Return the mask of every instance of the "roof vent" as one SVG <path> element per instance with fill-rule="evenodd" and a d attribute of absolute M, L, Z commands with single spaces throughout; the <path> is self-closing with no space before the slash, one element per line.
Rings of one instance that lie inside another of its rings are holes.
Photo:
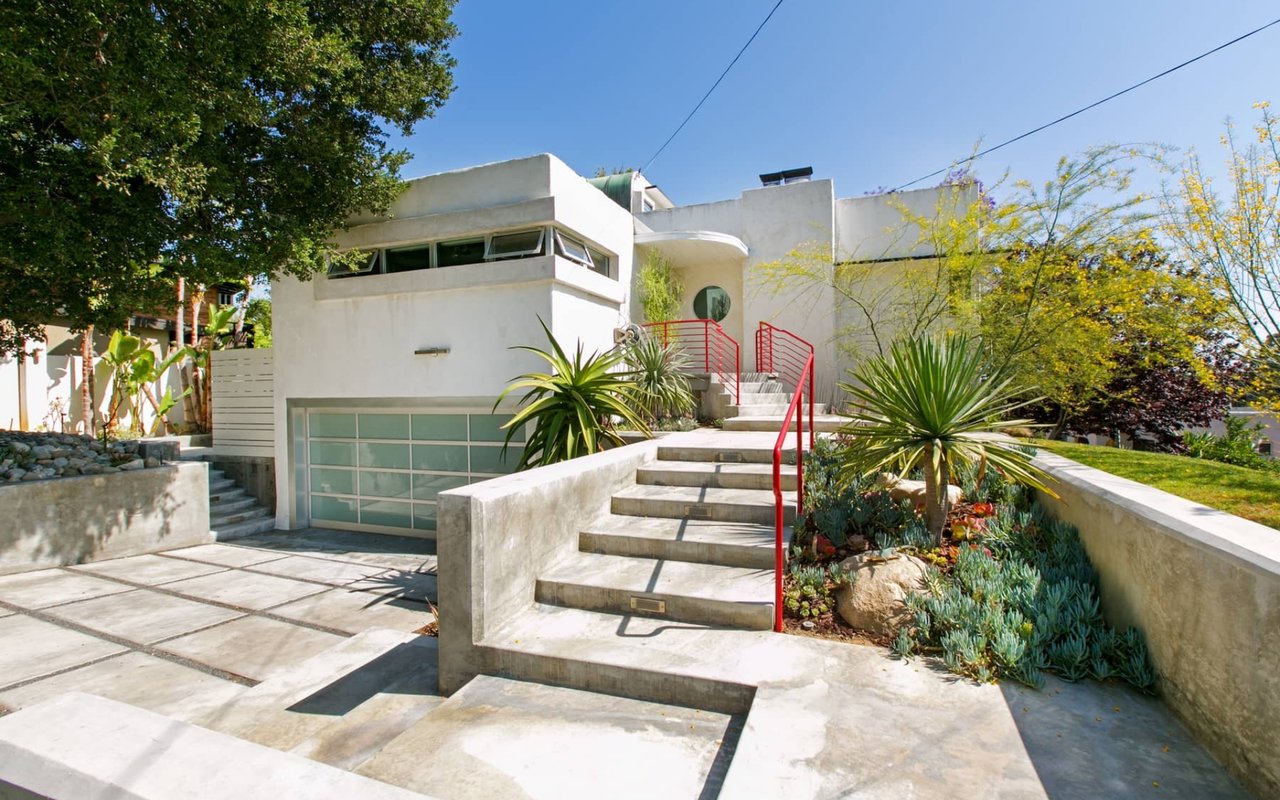
<path fill-rule="evenodd" d="M 775 186 L 806 181 L 810 180 L 813 174 L 812 167 L 799 168 L 764 174 L 759 175 L 762 186 Z"/>

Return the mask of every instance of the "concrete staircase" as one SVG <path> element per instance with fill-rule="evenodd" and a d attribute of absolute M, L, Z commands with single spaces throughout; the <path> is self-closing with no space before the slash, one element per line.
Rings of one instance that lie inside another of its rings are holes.
<path fill-rule="evenodd" d="M 724 446 L 712 444 L 658 448 L 658 459 L 636 471 L 635 484 L 612 495 L 611 513 L 588 526 L 580 535 L 579 551 L 542 574 L 536 583 L 536 602 L 604 613 L 642 616 L 742 629 L 769 630 L 773 623 L 775 500 L 772 488 L 772 446 L 760 436 L 750 436 L 736 445 Z M 788 543 L 795 511 L 794 451 L 789 451 L 783 469 L 785 539 Z"/>
<path fill-rule="evenodd" d="M 210 528 L 218 541 L 227 541 L 275 529 L 274 513 L 262 505 L 222 471 L 211 466 L 209 472 Z"/>
<path fill-rule="evenodd" d="M 698 375 L 695 380 L 706 383 L 707 391 L 718 393 L 711 405 L 723 409 L 723 429 L 727 431 L 779 431 L 791 401 L 794 387 L 786 387 L 772 373 L 743 373 L 737 403 L 729 390 L 714 376 Z M 837 415 L 827 414 L 827 404 L 814 403 L 814 427 L 819 432 L 836 432 L 845 421 Z M 790 430 L 795 430 L 797 423 L 793 420 Z M 809 421 L 806 415 L 806 430 Z"/>

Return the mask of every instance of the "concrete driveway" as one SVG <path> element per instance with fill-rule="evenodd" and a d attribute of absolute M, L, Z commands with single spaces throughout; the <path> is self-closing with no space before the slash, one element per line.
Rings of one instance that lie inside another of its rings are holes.
<path fill-rule="evenodd" d="M 212 544 L 77 566 L 0 577 L 0 715 L 70 690 L 89 692 L 188 721 L 361 631 L 375 627 L 412 631 L 432 620 L 426 602 L 436 600 L 435 559 L 429 541 L 312 530 L 266 534 L 226 544 Z"/>

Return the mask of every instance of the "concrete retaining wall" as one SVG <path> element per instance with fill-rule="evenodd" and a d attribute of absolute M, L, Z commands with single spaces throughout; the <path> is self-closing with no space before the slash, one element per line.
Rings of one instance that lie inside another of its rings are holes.
<path fill-rule="evenodd" d="M 1061 501 L 1043 500 L 1053 513 L 1078 527 L 1083 544 L 1100 576 L 1103 609 L 1112 625 L 1138 627 L 1145 635 L 1159 676 L 1162 697 L 1205 745 L 1259 797 L 1280 797 L 1280 621 L 1280 531 L 1048 454 L 1042 454 L 1037 462 L 1056 478 Z"/>
<path fill-rule="evenodd" d="M 485 637 L 533 605 L 536 578 L 549 564 L 577 550 L 579 533 L 585 525 L 608 511 L 612 494 L 632 483 L 637 467 L 655 457 L 658 441 L 649 441 L 445 492 L 439 495 L 437 540 L 441 629 L 439 680 L 441 692 L 451 693 L 485 670 L 495 668 L 481 644 Z"/>
<path fill-rule="evenodd" d="M 209 528 L 208 465 L 192 462 L 126 472 L 0 485 L 0 575 L 110 559 L 213 541 Z"/>

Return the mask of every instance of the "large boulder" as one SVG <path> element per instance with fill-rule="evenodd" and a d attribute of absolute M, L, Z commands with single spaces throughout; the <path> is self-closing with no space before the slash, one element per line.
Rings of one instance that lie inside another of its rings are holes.
<path fill-rule="evenodd" d="M 924 594 L 925 588 L 926 564 L 915 557 L 904 555 L 880 556 L 877 550 L 848 558 L 839 565 L 852 578 L 852 583 L 842 586 L 836 593 L 836 610 L 843 620 L 850 625 L 875 635 L 892 635 L 911 615 L 904 601 L 909 594 Z"/>

